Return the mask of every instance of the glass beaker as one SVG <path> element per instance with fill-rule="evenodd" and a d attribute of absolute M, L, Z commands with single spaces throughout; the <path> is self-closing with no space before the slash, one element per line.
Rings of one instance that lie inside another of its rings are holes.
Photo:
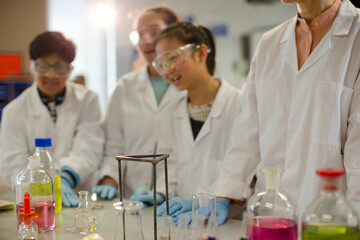
<path fill-rule="evenodd" d="M 199 193 L 192 196 L 192 219 L 195 219 L 195 216 L 200 214 L 201 215 L 205 216 L 205 220 L 206 219 L 210 216 L 216 214 L 216 196 L 212 194 L 206 193 Z"/>
<path fill-rule="evenodd" d="M 158 236 L 158 240 L 170 240 L 170 224 L 172 221 L 172 217 L 165 215 L 167 216 L 161 216 L 157 217 Z"/>
<path fill-rule="evenodd" d="M 74 231 L 79 233 L 84 234 L 92 232 L 96 229 L 96 223 L 95 218 L 89 206 L 88 201 L 88 196 L 89 192 L 87 191 L 79 191 L 79 202 L 78 209 L 77 209 L 74 221 Z"/>
<path fill-rule="evenodd" d="M 178 226 L 177 229 L 177 233 L 176 235 L 178 240 L 188 240 L 190 231 L 189 232 L 190 216 L 186 214 L 182 214 L 180 215 L 179 216 Z"/>
<path fill-rule="evenodd" d="M 357 213 L 351 207 L 341 192 L 341 186 L 340 188 L 341 178 L 345 173 L 344 169 L 320 169 L 315 172 L 321 177 L 321 193 L 305 208 L 303 216 L 302 237 L 303 240 L 347 240 L 359 240 L 359 221 Z"/>
<path fill-rule="evenodd" d="M 255 193 L 249 200 L 247 206 L 247 212 L 248 218 L 247 222 L 248 226 L 248 236 L 249 240 L 293 240 L 297 239 L 297 208 L 295 202 L 291 196 L 287 193 L 279 190 L 280 179 L 283 172 L 283 169 L 269 168 L 267 169 L 263 169 L 262 172 L 265 176 L 266 191 Z"/>
<path fill-rule="evenodd" d="M 192 219 L 192 225 L 190 233 L 190 240 L 207 240 L 208 236 L 207 238 L 206 227 L 205 219 L 204 215 L 195 215 L 195 217 L 196 218 Z"/>
<path fill-rule="evenodd" d="M 125 201 L 121 202 L 117 202 L 112 205 L 116 211 L 116 229 L 115 240 L 144 240 L 142 229 L 142 209 L 143 205 L 141 202 L 129 201 Z"/>

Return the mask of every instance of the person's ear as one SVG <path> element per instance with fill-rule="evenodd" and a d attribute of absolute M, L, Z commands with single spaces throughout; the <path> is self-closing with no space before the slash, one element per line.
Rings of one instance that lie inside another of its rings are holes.
<path fill-rule="evenodd" d="M 205 61 L 205 63 L 208 55 L 208 48 L 206 44 L 201 44 L 199 50 L 198 48 L 200 59 L 201 61 Z"/>

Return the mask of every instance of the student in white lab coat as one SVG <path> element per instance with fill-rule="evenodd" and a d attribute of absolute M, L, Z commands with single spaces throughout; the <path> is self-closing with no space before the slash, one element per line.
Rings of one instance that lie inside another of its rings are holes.
<path fill-rule="evenodd" d="M 105 126 L 106 144 L 103 162 L 100 172 L 100 184 L 92 189 L 103 199 L 113 199 L 117 193 L 118 179 L 118 163 L 114 156 L 126 155 L 155 154 L 160 146 L 157 146 L 157 135 L 160 127 L 165 119 L 169 117 L 175 103 L 180 96 L 186 94 L 179 91 L 173 86 L 169 86 L 169 83 L 158 74 L 151 64 L 156 56 L 154 42 L 159 33 L 168 25 L 177 21 L 177 15 L 171 9 L 163 7 L 154 7 L 146 10 L 139 18 L 136 32 L 139 38 L 138 47 L 147 64 L 143 67 L 139 69 L 126 74 L 119 79 L 117 86 L 108 104 L 105 122 Z M 143 164 L 135 162 L 125 162 L 123 179 L 125 180 L 124 191 L 124 197 L 129 198 L 132 193 L 140 187 L 145 187 L 149 193 L 152 186 L 151 187 L 152 171 L 151 164 Z"/>
<path fill-rule="evenodd" d="M 285 169 L 281 179 L 280 188 L 290 193 L 297 201 L 300 212 L 319 193 L 319 179 L 315 173 L 318 168 L 346 168 L 346 184 L 343 190 L 348 190 L 348 199 L 360 214 L 360 77 L 360 10 L 355 8 L 348 0 L 321 0 L 317 1 L 281 0 L 285 3 L 293 2 L 297 4 L 299 14 L 264 34 L 261 39 L 251 63 L 251 67 L 243 95 L 242 111 L 234 132 L 232 149 L 227 155 L 224 161 L 221 180 L 217 183 L 216 194 L 222 196 L 239 200 L 248 198 L 250 194 L 249 184 L 255 173 L 257 177 L 256 190 L 264 189 L 264 179 L 259 170 L 269 167 L 277 167 Z"/>
<path fill-rule="evenodd" d="M 175 160 L 176 166 L 169 164 L 169 173 L 177 172 L 175 176 L 170 174 L 169 178 L 175 177 L 177 184 L 175 190 L 176 197 L 170 200 L 170 213 L 174 218 L 182 213 L 187 213 L 191 216 L 191 196 L 196 193 L 213 193 L 216 182 L 220 174 L 220 168 L 225 154 L 230 145 L 231 135 L 236 119 L 240 112 L 241 98 L 240 91 L 230 86 L 225 80 L 213 77 L 215 66 L 215 56 L 216 50 L 212 33 L 204 27 L 184 22 L 171 25 L 162 32 L 158 38 L 156 45 L 157 57 L 153 63 L 160 74 L 179 90 L 187 90 L 188 95 L 183 97 L 177 105 L 170 121 L 163 127 L 167 129 L 166 135 L 171 136 L 173 149 L 171 158 Z M 222 224 L 226 219 L 229 201 L 217 199 L 216 211 L 219 216 L 219 223 Z M 158 215 L 166 214 L 165 202 L 158 210 Z"/>
<path fill-rule="evenodd" d="M 103 153 L 103 131 L 101 125 L 101 111 L 97 94 L 80 85 L 68 82 L 68 79 L 73 68 L 71 64 L 75 56 L 76 46 L 62 34 L 58 32 L 45 32 L 37 36 L 30 45 L 30 55 L 31 61 L 30 70 L 34 77 L 34 83 L 19 96 L 5 107 L 2 116 L 0 142 L 2 163 L 0 168 L 2 177 L 9 187 L 14 188 L 16 175 L 22 170 L 26 168 L 28 163 L 27 158 L 35 152 L 35 138 L 52 138 L 54 155 L 61 166 L 62 181 L 61 179 L 62 202 L 65 207 L 74 207 L 78 205 L 79 199 L 73 188 L 89 181 L 91 176 L 98 167 Z"/>

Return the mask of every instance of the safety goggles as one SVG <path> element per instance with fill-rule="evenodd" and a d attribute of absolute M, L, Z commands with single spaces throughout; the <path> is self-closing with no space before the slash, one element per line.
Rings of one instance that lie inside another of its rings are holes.
<path fill-rule="evenodd" d="M 133 45 L 137 45 L 139 42 L 147 40 L 152 41 L 156 41 L 154 40 L 158 37 L 162 30 L 166 28 L 166 26 L 158 25 L 152 25 L 152 26 L 138 30 L 134 30 L 129 33 L 129 37 L 131 42 Z"/>
<path fill-rule="evenodd" d="M 53 69 L 54 73 L 57 77 L 66 75 L 71 72 L 72 66 L 72 65 L 68 63 L 63 61 L 59 62 L 57 62 L 54 64 L 50 64 L 49 62 L 42 60 L 39 59 L 39 60 L 32 61 L 31 64 L 32 69 L 38 73 L 38 74 L 46 76 L 45 75 L 51 70 L 49 69 Z"/>
<path fill-rule="evenodd" d="M 158 55 L 152 63 L 152 65 L 157 71 L 162 76 L 165 72 L 166 74 L 167 69 L 173 69 L 187 60 L 191 57 L 196 50 L 200 48 L 200 45 L 197 45 L 193 43 L 191 43 L 180 47 L 176 49 L 170 50 L 159 55 Z"/>

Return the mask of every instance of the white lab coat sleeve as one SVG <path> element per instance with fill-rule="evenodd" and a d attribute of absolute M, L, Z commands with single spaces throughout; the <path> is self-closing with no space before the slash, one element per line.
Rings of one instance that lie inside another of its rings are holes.
<path fill-rule="evenodd" d="M 5 108 L 2 113 L 1 129 L 0 140 L 0 147 L 1 159 L 2 159 L 0 167 L 1 176 L 5 182 L 10 188 L 14 189 L 15 185 L 15 181 L 17 174 L 23 170 L 27 167 L 28 159 L 27 161 L 28 155 L 29 150 L 27 146 L 27 138 L 24 131 L 22 123 L 27 121 L 24 119 L 17 117 L 18 113 L 12 110 Z"/>
<path fill-rule="evenodd" d="M 174 130 L 172 124 L 171 118 L 165 118 L 166 120 L 161 125 L 158 137 L 158 150 L 157 152 L 161 154 L 165 153 L 170 155 L 167 161 L 168 185 L 168 193 L 169 199 L 173 198 L 176 194 L 177 174 L 177 163 L 175 154 L 174 149 L 175 151 L 175 144 L 176 140 L 174 134 Z M 158 163 L 159 167 L 157 171 L 157 192 L 165 196 L 166 192 L 165 187 L 165 172 L 164 163 Z"/>
<path fill-rule="evenodd" d="M 99 178 L 101 179 L 106 176 L 110 177 L 118 183 L 119 182 L 118 167 L 118 162 L 115 157 L 124 154 L 124 146 L 125 142 L 124 135 L 122 127 L 122 116 L 121 109 L 123 105 L 121 98 L 121 89 L 117 88 L 114 92 L 109 101 L 108 105 L 105 119 L 104 123 L 105 133 L 105 147 L 103 159 L 101 166 Z M 124 176 L 124 172 L 126 167 L 126 161 L 122 161 L 122 176 Z"/>
<path fill-rule="evenodd" d="M 360 215 L 360 151 L 360 72 L 359 74 L 354 87 L 352 99 L 350 108 L 350 112 L 348 120 L 348 124 L 347 139 L 345 143 L 344 152 L 344 164 L 346 172 L 346 177 L 348 189 L 348 199 L 359 215 Z"/>
<path fill-rule="evenodd" d="M 79 117 L 79 122 L 76 128 L 69 153 L 60 159 L 59 160 L 62 166 L 69 166 L 78 174 L 80 179 L 79 183 L 81 184 L 87 181 L 88 179 L 99 167 L 103 153 L 104 143 L 104 132 L 101 124 L 102 114 L 97 94 L 89 94 L 88 99 L 84 100 L 84 105 L 80 108 L 81 113 Z"/>
<path fill-rule="evenodd" d="M 258 112 L 257 108 L 255 74 L 256 64 L 256 54 L 252 61 L 250 71 L 247 78 L 247 84 L 244 86 L 241 107 L 241 112 L 235 124 L 232 136 L 232 144 L 224 158 L 221 168 L 220 177 L 215 187 L 215 195 L 219 197 L 224 197 L 234 199 L 241 199 L 248 198 L 252 191 L 250 188 L 250 184 L 253 178 L 257 166 L 260 161 L 259 140 L 258 134 L 259 136 Z"/>

